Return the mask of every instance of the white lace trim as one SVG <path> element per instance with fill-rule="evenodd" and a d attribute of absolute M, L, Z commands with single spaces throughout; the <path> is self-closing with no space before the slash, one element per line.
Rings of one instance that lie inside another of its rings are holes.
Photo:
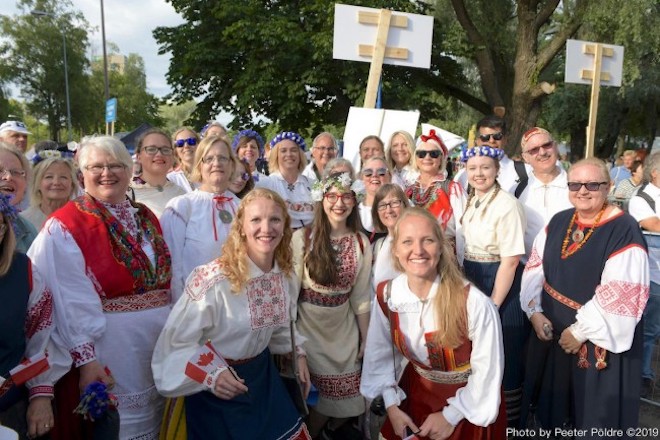
<path fill-rule="evenodd" d="M 118 407 L 121 409 L 139 409 L 151 406 L 153 401 L 157 400 L 162 398 L 154 385 L 143 392 L 128 394 L 116 394 L 118 402 Z"/>

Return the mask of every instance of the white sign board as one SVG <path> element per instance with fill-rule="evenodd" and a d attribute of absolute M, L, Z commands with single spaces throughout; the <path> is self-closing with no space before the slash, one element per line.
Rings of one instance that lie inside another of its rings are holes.
<path fill-rule="evenodd" d="M 416 111 L 408 111 L 377 109 L 371 109 L 359 107 L 351 107 L 349 111 L 348 118 L 343 138 L 344 144 L 343 157 L 351 161 L 356 171 L 360 169 L 359 145 L 364 138 L 370 135 L 377 135 L 384 142 L 386 148 L 390 137 L 396 131 L 403 130 L 407 131 L 414 137 L 419 119 L 420 114 Z"/>
<path fill-rule="evenodd" d="M 421 123 L 422 130 L 422 134 L 427 135 L 431 130 L 435 130 L 436 133 L 441 139 L 447 148 L 450 153 L 454 149 L 466 143 L 466 140 L 462 137 L 453 133 L 430 124 L 426 123 Z"/>
<path fill-rule="evenodd" d="M 591 85 L 593 80 L 580 76 L 583 70 L 593 71 L 594 67 L 594 54 L 583 53 L 585 45 L 596 45 L 596 43 L 578 40 L 567 40 L 566 47 L 565 80 L 566 83 L 573 83 Z M 609 74 L 609 80 L 600 80 L 600 86 L 613 86 L 620 87 L 622 82 L 622 76 L 624 49 L 624 46 L 608 45 L 601 45 L 605 48 L 610 48 L 613 52 L 613 56 L 602 56 L 602 63 L 601 72 Z"/>
<path fill-rule="evenodd" d="M 404 48 L 408 50 L 408 59 L 384 58 L 384 63 L 405 66 L 430 69 L 433 28 L 433 17 L 429 16 L 399 12 L 393 12 L 392 17 L 400 15 L 408 18 L 406 29 L 390 26 L 388 34 L 386 46 L 391 47 Z M 333 50 L 333 58 L 354 61 L 371 62 L 371 56 L 359 56 L 359 45 L 375 45 L 378 25 L 359 24 L 358 19 L 358 13 L 365 11 L 378 14 L 380 9 L 335 4 L 335 11 Z"/>

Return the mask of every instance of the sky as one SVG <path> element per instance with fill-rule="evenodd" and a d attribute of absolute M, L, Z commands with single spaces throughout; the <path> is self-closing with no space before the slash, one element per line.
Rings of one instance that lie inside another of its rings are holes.
<path fill-rule="evenodd" d="M 160 26 L 176 26 L 184 21 L 165 0 L 104 0 L 105 25 L 106 41 L 116 44 L 119 48 L 121 54 L 137 53 L 144 59 L 148 91 L 158 97 L 162 97 L 171 91 L 166 81 L 166 75 L 170 60 L 170 54 L 158 55 L 158 46 L 152 34 L 153 29 Z M 90 55 L 97 56 L 102 56 L 102 44 L 100 0 L 72 0 L 73 8 L 81 12 L 89 23 L 91 28 L 89 36 L 90 50 Z M 12 16 L 19 13 L 15 0 L 0 0 L 0 14 Z"/>

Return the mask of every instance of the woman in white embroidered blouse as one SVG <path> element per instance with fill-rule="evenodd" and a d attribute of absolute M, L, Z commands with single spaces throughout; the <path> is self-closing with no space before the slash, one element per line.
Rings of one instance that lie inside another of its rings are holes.
<path fill-rule="evenodd" d="M 192 181 L 191 176 L 195 162 L 195 152 L 200 141 L 199 135 L 194 131 L 187 127 L 183 127 L 174 132 L 172 140 L 173 147 L 175 148 L 175 154 L 179 165 L 172 171 L 168 173 L 167 178 L 184 189 L 187 192 L 191 192 L 198 186 Z"/>
<path fill-rule="evenodd" d="M 505 438 L 506 420 L 501 394 L 501 384 L 504 366 L 502 334 L 497 311 L 490 300 L 474 286 L 463 278 L 450 246 L 436 219 L 427 211 L 420 208 L 410 208 L 403 212 L 395 227 L 392 253 L 396 266 L 403 274 L 391 281 L 391 287 L 385 281 L 379 285 L 377 299 L 373 306 L 362 375 L 361 393 L 370 401 L 381 395 L 389 417 L 381 433 L 387 439 L 405 438 L 407 429 L 422 438 L 445 439 L 468 439 Z M 409 361 L 397 385 L 401 362 L 404 357 Z"/>
<path fill-rule="evenodd" d="M 309 435 L 283 385 L 269 353 L 284 354 L 291 352 L 290 320 L 295 320 L 295 287 L 290 243 L 291 237 L 290 221 L 283 199 L 270 190 L 258 188 L 250 192 L 241 203 L 228 240 L 223 247 L 221 258 L 195 269 L 188 279 L 184 296 L 175 305 L 162 332 L 153 356 L 152 369 L 159 392 L 170 397 L 185 396 L 188 440 L 240 438 L 261 439 L 310 439 Z M 196 381 L 189 373 L 189 368 L 204 350 L 204 340 L 225 361 L 207 363 Z M 298 365 L 305 394 L 309 391 L 310 383 L 304 351 L 298 347 Z M 295 341 L 300 348 L 305 339 L 298 334 Z"/>
<path fill-rule="evenodd" d="M 182 295 L 185 281 L 195 267 L 207 263 L 220 256 L 222 245 L 226 241 L 240 201 L 229 189 L 237 161 L 230 147 L 223 138 L 211 136 L 203 139 L 196 150 L 191 180 L 201 183 L 199 188 L 187 194 L 176 197 L 169 201 L 160 219 L 166 241 L 172 256 L 172 293 L 175 302 Z"/>

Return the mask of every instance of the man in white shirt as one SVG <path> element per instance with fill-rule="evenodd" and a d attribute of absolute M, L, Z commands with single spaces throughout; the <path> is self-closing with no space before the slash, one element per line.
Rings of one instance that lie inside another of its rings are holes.
<path fill-rule="evenodd" d="M 660 203 L 660 151 L 649 156 L 644 163 L 644 180 L 649 183 L 642 186 L 630 200 L 628 207 L 629 213 L 636 219 L 643 230 L 647 241 L 651 282 L 649 299 L 644 312 L 644 338 L 642 362 L 642 397 L 647 397 L 653 393 L 655 375 L 651 365 L 652 356 L 656 341 L 660 334 L 660 235 L 660 218 L 658 214 L 658 207 Z"/>
<path fill-rule="evenodd" d="M 314 138 L 312 145 L 311 152 L 312 159 L 308 165 L 304 169 L 302 174 L 308 178 L 311 184 L 321 179 L 324 169 L 328 162 L 337 157 L 337 144 L 336 140 L 332 134 L 328 132 L 322 132 Z"/>
<path fill-rule="evenodd" d="M 558 212 L 572 207 L 568 197 L 567 173 L 558 163 L 559 153 L 557 144 L 548 131 L 539 127 L 534 127 L 523 134 L 521 141 L 522 158 L 531 166 L 528 184 L 519 196 L 519 200 L 524 206 L 527 222 L 525 233 L 525 239 L 526 259 L 531 251 L 533 242 L 537 235 L 548 223 L 551 218 Z"/>

